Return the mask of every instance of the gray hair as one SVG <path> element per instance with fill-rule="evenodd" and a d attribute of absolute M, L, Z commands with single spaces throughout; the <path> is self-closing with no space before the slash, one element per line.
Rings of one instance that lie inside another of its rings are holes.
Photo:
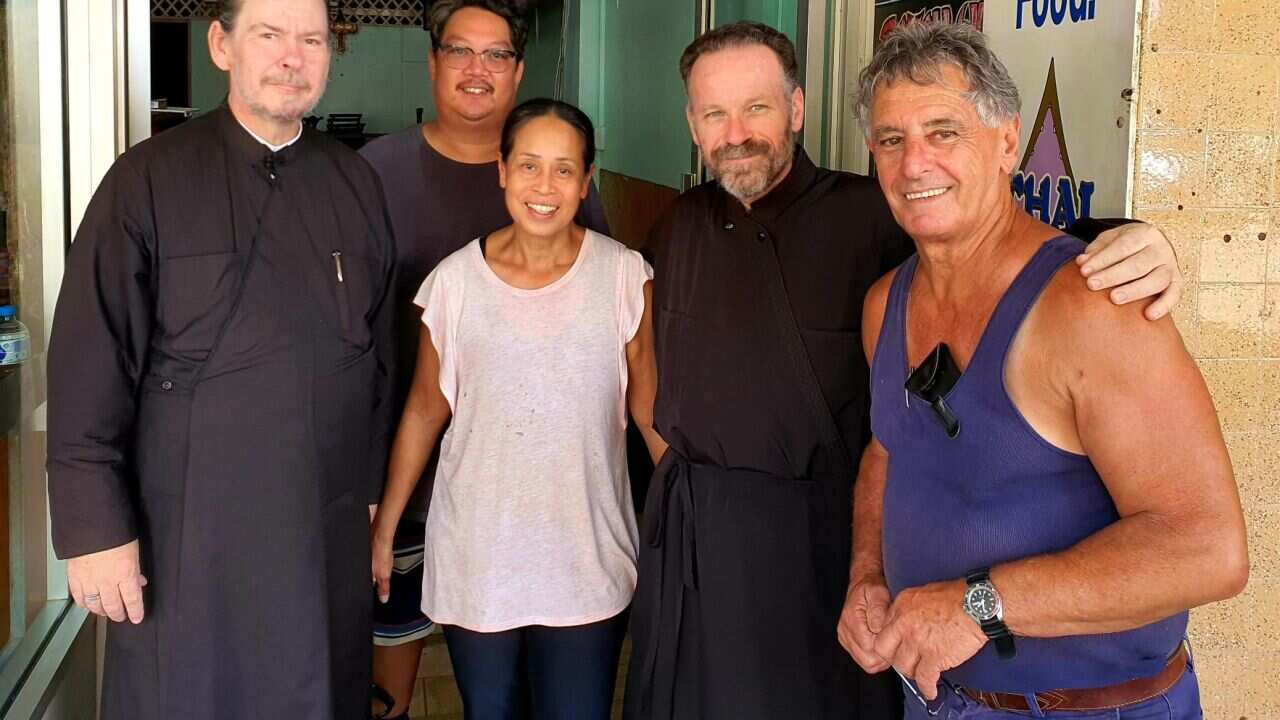
<path fill-rule="evenodd" d="M 978 116 L 989 128 L 1020 114 L 1021 102 L 1018 90 L 1004 65 L 989 48 L 986 38 L 981 32 L 967 24 L 933 23 L 918 22 L 899 26 L 889 34 L 875 51 L 869 65 L 861 71 L 854 111 L 868 132 L 873 93 L 879 87 L 905 78 L 916 84 L 926 85 L 941 83 L 943 67 L 951 65 L 963 70 L 969 85 L 968 98 L 975 103 Z"/>

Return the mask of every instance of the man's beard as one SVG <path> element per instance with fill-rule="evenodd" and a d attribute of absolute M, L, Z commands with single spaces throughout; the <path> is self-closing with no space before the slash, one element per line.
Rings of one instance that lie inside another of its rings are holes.
<path fill-rule="evenodd" d="M 300 97 L 293 104 L 286 100 L 283 104 L 275 108 L 269 107 L 260 100 L 261 96 L 246 97 L 247 104 L 250 111 L 257 116 L 282 124 L 296 122 L 311 112 L 318 103 L 323 94 L 323 90 L 310 97 Z M 310 90 L 310 85 L 294 77 L 272 77 L 264 78 L 259 87 L 264 89 L 267 84 L 280 84 L 287 85 L 304 90 Z"/>
<path fill-rule="evenodd" d="M 748 140 L 739 145 L 728 145 L 713 151 L 708 167 L 710 171 L 725 190 L 735 197 L 744 202 L 756 197 L 772 186 L 788 168 L 794 156 L 795 137 L 792 133 L 778 151 L 774 152 L 769 144 L 758 140 Z M 762 158 L 765 163 L 749 162 L 725 170 L 725 162 L 742 158 Z"/>

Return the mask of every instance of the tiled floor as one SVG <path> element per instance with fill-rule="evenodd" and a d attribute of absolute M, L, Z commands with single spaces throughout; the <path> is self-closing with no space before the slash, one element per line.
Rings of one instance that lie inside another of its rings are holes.
<path fill-rule="evenodd" d="M 410 709 L 410 717 L 414 720 L 462 720 L 463 716 L 461 700 L 454 679 L 446 645 L 442 635 L 438 633 L 428 638 L 420 665 L 414 697 Z M 629 637 L 623 647 L 616 690 L 613 716 L 615 720 L 621 717 L 621 701 L 630 652 L 630 642 Z"/>

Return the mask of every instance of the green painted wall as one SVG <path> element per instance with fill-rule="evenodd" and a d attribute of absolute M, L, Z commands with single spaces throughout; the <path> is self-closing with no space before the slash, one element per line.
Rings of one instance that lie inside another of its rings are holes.
<path fill-rule="evenodd" d="M 347 38 L 348 52 L 333 56 L 328 87 L 314 114 L 363 112 L 367 133 L 392 133 L 415 123 L 416 108 L 423 107 L 427 118 L 434 116 L 427 62 L 430 44 L 428 33 L 417 27 L 393 28 L 365 26 Z M 554 2 L 540 10 L 530 29 L 530 38 L 526 51 L 526 71 L 519 94 L 520 99 L 552 95 L 561 28 L 561 6 Z M 192 21 L 190 25 L 192 54 L 191 63 L 192 104 L 203 111 L 216 107 L 224 99 L 227 89 L 226 75 L 212 64 L 207 48 L 208 21 Z"/>
<path fill-rule="evenodd" d="M 797 21 L 798 9 L 797 0 L 716 0 L 715 25 L 722 25 L 741 20 L 752 20 L 766 24 L 783 32 L 795 43 L 797 36 Z"/>
<path fill-rule="evenodd" d="M 428 116 L 433 112 L 426 60 L 429 43 L 427 33 L 419 28 L 362 27 L 359 32 L 347 37 L 348 51 L 342 55 L 334 54 L 327 91 L 314 112 L 318 114 L 363 112 L 367 131 L 373 133 L 392 132 L 414 123 L 416 107 L 424 107 Z M 193 21 L 191 25 L 192 41 L 191 81 L 193 105 L 203 111 L 219 105 L 227 90 L 226 75 L 213 65 L 207 50 L 208 21 Z"/>
<path fill-rule="evenodd" d="M 619 2 L 593 2 L 585 0 L 579 6 L 579 101 L 598 126 L 598 139 L 602 150 L 599 162 L 601 168 L 680 189 L 682 173 L 690 171 L 691 143 L 684 112 L 686 101 L 677 65 L 681 51 L 693 39 L 694 3 L 689 0 L 623 0 Z"/>
<path fill-rule="evenodd" d="M 680 189 L 683 173 L 691 171 L 691 141 L 684 113 L 686 98 L 678 69 L 679 56 L 694 36 L 695 3 L 691 0 L 573 0 L 570 36 L 575 46 L 576 67 L 570 67 L 580 104 L 597 123 L 601 152 L 599 163 L 601 168 Z M 778 28 L 795 41 L 797 34 L 798 0 L 716 0 L 716 25 L 743 19 L 757 20 Z"/>
<path fill-rule="evenodd" d="M 563 2 L 541 2 L 538 9 L 530 20 L 528 41 L 525 56 L 525 75 L 518 94 L 520 100 L 538 97 L 554 97 L 556 68 L 559 56 L 563 17 Z"/>

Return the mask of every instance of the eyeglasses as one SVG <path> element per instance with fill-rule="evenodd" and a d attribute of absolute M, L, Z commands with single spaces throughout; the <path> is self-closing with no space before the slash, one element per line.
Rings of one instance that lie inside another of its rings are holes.
<path fill-rule="evenodd" d="M 920 366 L 911 371 L 904 388 L 908 391 L 907 404 L 911 395 L 915 395 L 931 405 L 949 438 L 956 438 L 960 431 L 960 422 L 945 401 L 945 397 L 955 385 L 961 374 L 946 344 L 939 343 Z"/>
<path fill-rule="evenodd" d="M 512 69 L 516 63 L 518 55 L 514 50 L 498 48 L 491 48 L 478 53 L 481 58 L 483 67 L 490 72 L 503 73 Z M 470 66 L 473 57 L 477 55 L 476 51 L 469 47 L 457 45 L 441 45 L 437 50 L 445 65 L 453 69 L 462 70 Z"/>

